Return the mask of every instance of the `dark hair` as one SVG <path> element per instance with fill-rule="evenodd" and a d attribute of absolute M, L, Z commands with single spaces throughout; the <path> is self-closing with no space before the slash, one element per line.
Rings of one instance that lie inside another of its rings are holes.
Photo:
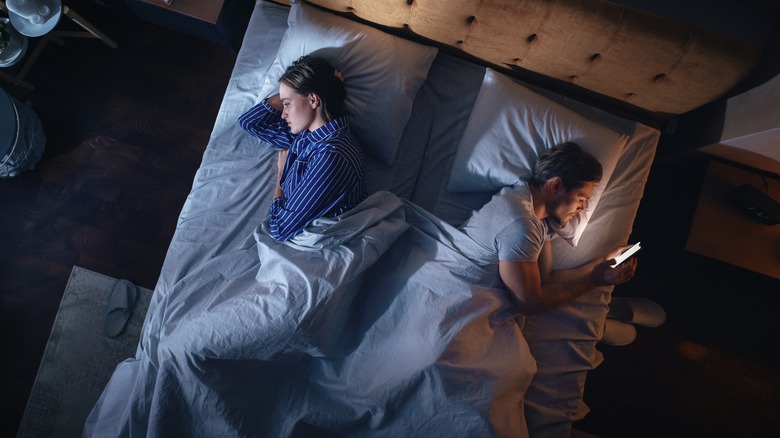
<path fill-rule="evenodd" d="M 551 178 L 560 176 L 564 189 L 569 190 L 576 189 L 589 182 L 599 182 L 602 177 L 602 167 L 599 161 L 587 152 L 583 151 L 575 142 L 566 142 L 557 145 L 540 155 L 535 166 L 530 182 L 538 187 Z"/>
<path fill-rule="evenodd" d="M 322 115 L 327 123 L 338 117 L 346 114 L 344 103 L 346 98 L 346 92 L 343 82 L 335 75 L 336 69 L 325 60 L 315 56 L 305 55 L 292 63 L 281 76 L 280 81 L 302 95 L 307 97 L 311 92 L 319 96 Z"/>

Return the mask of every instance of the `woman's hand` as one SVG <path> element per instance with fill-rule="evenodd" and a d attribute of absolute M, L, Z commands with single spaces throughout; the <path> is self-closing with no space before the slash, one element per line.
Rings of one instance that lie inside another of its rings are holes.
<path fill-rule="evenodd" d="M 288 149 L 283 149 L 278 152 L 277 159 L 277 182 L 280 182 L 284 168 L 285 163 L 288 155 Z"/>
<path fill-rule="evenodd" d="M 344 82 L 344 78 L 343 73 L 338 70 L 339 69 L 334 69 L 334 75 L 342 82 Z"/>
<path fill-rule="evenodd" d="M 281 180 L 286 160 L 288 155 L 288 149 L 283 149 L 278 152 L 277 159 L 277 171 L 276 186 L 274 194 L 274 198 L 282 197 L 284 196 L 281 187 Z"/>
<path fill-rule="evenodd" d="M 279 94 L 274 94 L 266 99 L 267 104 L 278 111 L 283 111 L 283 105 L 280 97 Z"/>

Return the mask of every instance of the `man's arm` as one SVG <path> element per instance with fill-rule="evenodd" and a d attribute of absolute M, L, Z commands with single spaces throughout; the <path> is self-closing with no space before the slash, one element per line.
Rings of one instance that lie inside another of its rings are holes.
<path fill-rule="evenodd" d="M 606 260 L 606 256 L 597 258 L 577 268 L 553 271 L 551 245 L 549 241 L 544 244 L 538 262 L 499 261 L 499 274 L 512 295 L 521 312 L 525 315 L 529 315 L 558 307 L 601 285 L 620 284 L 630 280 L 634 273 L 637 261 L 632 258 L 615 268 L 611 268 L 612 258 Z"/>
<path fill-rule="evenodd" d="M 572 281 L 586 277 L 593 271 L 594 267 L 605 260 L 612 258 L 612 252 L 596 258 L 582 265 L 575 268 L 560 270 L 553 270 L 553 265 L 552 246 L 550 241 L 546 241 L 539 257 L 539 267 L 542 278 L 542 284 L 557 283 Z"/>

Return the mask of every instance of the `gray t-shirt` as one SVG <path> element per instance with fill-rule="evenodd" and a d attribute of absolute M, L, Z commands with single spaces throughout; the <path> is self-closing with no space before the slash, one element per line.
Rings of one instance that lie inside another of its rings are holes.
<path fill-rule="evenodd" d="M 484 260 L 485 264 L 496 263 L 500 260 L 530 262 L 537 261 L 545 241 L 550 239 L 550 232 L 546 222 L 539 219 L 534 215 L 532 196 L 527 183 L 521 183 L 514 186 L 504 188 L 479 210 L 472 215 L 460 228 L 490 254 L 491 260 Z"/>

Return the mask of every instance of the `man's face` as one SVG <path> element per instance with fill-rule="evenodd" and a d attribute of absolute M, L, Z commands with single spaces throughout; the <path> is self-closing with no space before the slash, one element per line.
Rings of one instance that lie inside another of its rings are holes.
<path fill-rule="evenodd" d="M 561 183 L 555 194 L 550 201 L 548 205 L 548 215 L 562 225 L 565 225 L 574 218 L 581 212 L 587 208 L 588 202 L 592 196 L 596 186 L 596 182 L 589 182 L 576 189 L 566 190 Z"/>

